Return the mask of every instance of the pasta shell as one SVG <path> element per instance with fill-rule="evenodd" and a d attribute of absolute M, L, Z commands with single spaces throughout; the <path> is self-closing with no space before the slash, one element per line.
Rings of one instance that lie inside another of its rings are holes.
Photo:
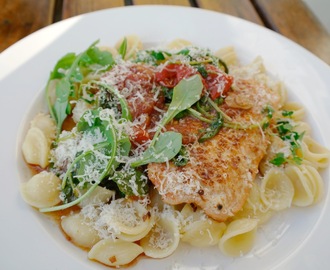
<path fill-rule="evenodd" d="M 115 192 L 99 186 L 98 185 L 95 189 L 89 196 L 79 203 L 79 206 L 82 208 L 88 205 L 95 205 L 108 202 L 114 197 L 115 193 Z"/>
<path fill-rule="evenodd" d="M 188 46 L 191 46 L 192 44 L 191 42 L 183 39 L 176 39 L 172 41 L 166 45 L 167 48 L 171 50 L 173 49 L 174 50 L 179 50 L 184 48 Z"/>
<path fill-rule="evenodd" d="M 297 121 L 302 120 L 305 116 L 305 109 L 300 103 L 294 102 L 286 102 L 282 108 L 282 110 L 291 111 L 293 111 L 293 115 L 291 117 L 292 119 Z"/>
<path fill-rule="evenodd" d="M 223 61 L 229 66 L 233 65 L 237 65 L 238 63 L 237 55 L 235 50 L 233 46 L 227 46 L 229 47 L 225 47 L 221 48 L 214 53 L 214 55 L 218 57 Z"/>
<path fill-rule="evenodd" d="M 46 137 L 43 132 L 39 128 L 35 127 L 31 127 L 28 131 L 25 137 L 22 147 L 22 151 L 25 159 L 27 163 L 31 164 L 38 165 L 43 168 L 45 168 L 48 166 L 49 162 L 50 146 Z"/>
<path fill-rule="evenodd" d="M 140 232 L 141 233 L 133 234 L 121 233 L 117 235 L 118 238 L 124 240 L 124 241 L 133 242 L 137 241 L 143 238 L 149 233 L 152 228 L 154 224 L 154 221 L 150 219 L 146 226 L 145 228 L 146 229 Z"/>
<path fill-rule="evenodd" d="M 251 250 L 254 242 L 258 221 L 254 219 L 238 219 L 231 222 L 228 226 L 222 237 L 219 242 L 219 248 L 225 255 L 230 256 L 239 256 L 245 254 Z"/>
<path fill-rule="evenodd" d="M 149 233 L 145 238 L 141 239 L 140 243 L 146 255 L 153 258 L 162 258 L 166 257 L 170 255 L 177 249 L 180 239 L 179 229 L 177 224 L 174 219 L 163 216 L 159 219 Z"/>
<path fill-rule="evenodd" d="M 260 195 L 260 190 L 259 185 L 258 183 L 260 179 L 257 179 L 253 184 L 250 194 L 242 209 L 242 210 L 236 213 L 234 219 L 249 218 L 257 219 L 258 220 L 258 224 L 262 224 L 268 221 L 271 217 L 273 213 L 273 211 L 262 202 Z"/>
<path fill-rule="evenodd" d="M 126 265 L 133 261 L 138 256 L 143 253 L 143 249 L 138 245 L 134 243 L 128 242 L 123 241 L 118 239 L 114 240 L 110 238 L 111 239 L 105 239 L 100 241 L 92 247 L 88 254 L 88 258 L 102 263 L 109 266 L 121 266 Z"/>
<path fill-rule="evenodd" d="M 188 243 L 193 246 L 200 247 L 204 247 L 216 245 L 219 241 L 226 227 L 225 223 L 217 222 L 208 218 L 209 219 L 196 221 L 186 226 L 185 226 L 183 234 L 181 240 Z"/>
<path fill-rule="evenodd" d="M 44 134 L 49 144 L 55 139 L 56 135 L 56 127 L 55 122 L 48 114 L 38 113 L 31 122 L 31 126 L 32 128 L 34 127 L 40 129 Z"/>
<path fill-rule="evenodd" d="M 303 158 L 308 161 L 310 162 L 310 164 L 318 169 L 322 168 L 326 168 L 328 166 L 330 157 L 330 151 L 326 148 L 318 143 L 313 139 L 309 136 L 305 136 L 302 143 Z"/>
<path fill-rule="evenodd" d="M 35 207 L 39 208 L 50 207 L 56 205 L 60 202 L 60 190 L 61 180 L 53 173 L 45 171 L 35 175 L 27 182 L 22 184 L 20 188 L 21 193 L 24 200 L 29 204 Z"/>
<path fill-rule="evenodd" d="M 321 191 L 323 188 L 323 184 L 322 180 L 317 171 L 312 169 L 312 167 L 308 166 L 297 166 L 291 165 L 287 167 L 286 166 L 285 171 L 286 175 L 290 178 L 292 182 L 294 187 L 294 191 L 293 204 L 297 206 L 302 206 L 300 207 L 308 206 L 312 204 L 319 199 Z"/>
<path fill-rule="evenodd" d="M 67 216 L 63 218 L 61 222 L 61 226 L 64 232 L 69 236 L 73 243 L 81 247 L 91 248 L 91 247 L 99 241 L 100 241 L 100 238 L 97 231 L 89 224 L 88 223 L 81 214 L 76 214 L 68 216 Z"/>
<path fill-rule="evenodd" d="M 261 199 L 266 206 L 275 211 L 279 211 L 291 206 L 292 201 L 294 194 L 294 189 L 293 185 L 290 180 L 282 170 L 276 168 L 272 168 L 267 171 L 266 175 L 261 179 L 260 194 Z"/>

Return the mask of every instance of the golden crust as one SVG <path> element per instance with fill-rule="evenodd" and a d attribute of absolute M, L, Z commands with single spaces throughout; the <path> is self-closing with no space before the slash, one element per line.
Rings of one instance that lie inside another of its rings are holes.
<path fill-rule="evenodd" d="M 279 99 L 278 95 L 266 86 L 251 80 L 237 83 L 239 87 L 232 91 L 228 95 L 230 102 L 237 101 L 235 105 L 225 103 L 221 108 L 231 117 L 234 122 L 238 122 L 243 126 L 255 124 L 254 128 L 246 129 L 222 128 L 218 134 L 210 140 L 200 143 L 196 140 L 187 139 L 198 133 L 203 124 L 199 123 L 196 119 L 190 118 L 170 124 L 167 128 L 173 130 L 184 131 L 184 143 L 189 143 L 187 146 L 191 162 L 182 167 L 177 167 L 171 161 L 167 164 L 152 163 L 148 165 L 148 174 L 149 178 L 161 194 L 164 201 L 169 204 L 193 203 L 201 207 L 208 216 L 222 222 L 240 210 L 248 197 L 252 184 L 258 172 L 259 164 L 266 152 L 268 144 L 268 138 L 257 125 L 265 116 L 261 111 L 267 104 L 277 108 Z M 245 100 L 243 108 L 239 108 L 236 104 Z M 245 104 L 249 104 L 248 108 Z"/>

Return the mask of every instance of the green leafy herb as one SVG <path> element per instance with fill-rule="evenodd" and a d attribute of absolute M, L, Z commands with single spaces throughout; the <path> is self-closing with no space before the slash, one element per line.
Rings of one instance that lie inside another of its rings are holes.
<path fill-rule="evenodd" d="M 120 46 L 119 47 L 118 52 L 122 57 L 122 59 L 124 59 L 126 55 L 127 51 L 127 38 L 125 37 L 122 42 Z"/>
<path fill-rule="evenodd" d="M 148 164 L 153 162 L 158 163 L 166 162 L 170 160 L 175 157 L 180 150 L 182 145 L 182 134 L 175 132 L 169 131 L 159 135 L 159 136 L 153 145 L 152 145 L 143 153 L 141 158 L 136 161 L 131 163 L 131 167 L 136 167 Z"/>
<path fill-rule="evenodd" d="M 267 104 L 265 108 L 263 108 L 262 113 L 266 114 L 266 116 L 270 119 L 272 119 L 274 111 L 275 110 L 271 107 L 273 106 L 268 105 Z"/>
<path fill-rule="evenodd" d="M 140 196 L 145 195 L 148 193 L 149 187 L 148 189 L 148 184 L 147 177 L 140 171 L 139 171 L 132 168 L 129 170 L 124 170 L 116 171 L 112 177 L 111 176 L 111 180 L 115 182 L 119 188 L 120 192 L 128 196 Z"/>
<path fill-rule="evenodd" d="M 95 109 L 93 110 L 88 110 L 81 118 L 77 126 L 77 131 L 83 134 L 82 136 L 92 136 L 99 137 L 101 133 L 103 139 L 101 142 L 95 143 L 91 149 L 78 154 L 68 168 L 62 180 L 62 190 L 65 197 L 65 204 L 48 208 L 40 209 L 40 211 L 45 212 L 55 211 L 65 209 L 79 203 L 89 195 L 101 182 L 105 178 L 113 174 L 120 163 L 117 161 L 116 157 L 128 156 L 131 146 L 128 136 L 122 133 L 119 138 L 113 122 L 116 121 L 111 114 L 107 115 L 100 109 Z M 92 165 L 93 175 L 91 176 L 89 171 Z"/>
<path fill-rule="evenodd" d="M 225 62 L 220 59 L 218 59 L 218 67 L 224 71 L 224 72 L 228 74 L 229 72 L 228 66 L 227 66 Z"/>
<path fill-rule="evenodd" d="M 281 166 L 283 164 L 287 162 L 287 160 L 284 155 L 284 153 L 277 153 L 276 156 L 269 162 L 277 166 Z"/>
<path fill-rule="evenodd" d="M 162 119 L 160 123 L 160 128 L 157 130 L 151 143 L 151 147 L 154 144 L 161 131 L 162 127 L 172 120 L 177 114 L 189 108 L 200 99 L 203 87 L 201 79 L 199 75 L 195 75 L 186 79 L 182 79 L 173 89 L 173 94 L 172 99 L 167 111 Z"/>
<path fill-rule="evenodd" d="M 70 98 L 73 95 L 75 83 L 80 83 L 83 79 L 84 76 L 82 70 L 94 65 L 100 66 L 106 69 L 112 66 L 114 63 L 112 56 L 109 52 L 102 52 L 95 46 L 98 41 L 96 41 L 85 51 L 76 56 L 74 53 L 67 54 L 58 61 L 50 75 L 46 88 L 46 94 L 47 102 L 51 116 L 53 117 L 56 122 L 57 132 L 58 136 L 61 131 L 63 123 L 67 116 L 71 113 Z M 56 99 L 53 104 L 51 100 L 52 93 L 50 93 L 50 83 L 55 79 L 59 80 L 56 82 L 55 89 Z"/>
<path fill-rule="evenodd" d="M 160 51 L 151 50 L 150 52 L 149 50 L 150 55 L 157 61 L 161 61 L 165 60 L 164 52 Z"/>
<path fill-rule="evenodd" d="M 185 146 L 182 146 L 180 150 L 177 155 L 173 158 L 173 161 L 176 166 L 185 166 L 189 161 L 189 154 Z"/>
<path fill-rule="evenodd" d="M 291 117 L 294 113 L 294 111 L 290 111 L 284 110 L 282 112 L 282 116 L 287 117 Z"/>
<path fill-rule="evenodd" d="M 201 143 L 212 138 L 216 135 L 217 135 L 224 123 L 223 124 L 223 119 L 220 113 L 217 113 L 217 117 L 210 125 L 207 129 L 202 132 L 202 136 L 200 137 L 198 141 Z"/>
<path fill-rule="evenodd" d="M 200 73 L 203 78 L 207 78 L 208 77 L 208 73 L 206 69 L 205 70 L 205 66 L 201 65 L 198 65 L 197 67 L 197 71 Z"/>

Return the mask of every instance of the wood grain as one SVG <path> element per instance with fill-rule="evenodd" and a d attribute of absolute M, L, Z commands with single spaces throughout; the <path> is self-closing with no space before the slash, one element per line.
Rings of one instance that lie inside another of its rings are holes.
<path fill-rule="evenodd" d="M 301 45 L 319 57 L 327 63 L 330 64 L 330 35 L 321 24 L 314 15 L 305 5 L 302 1 L 298 0 L 253 0 L 255 6 L 259 12 L 260 16 L 264 19 L 266 25 L 270 28 L 285 36 Z"/>
<path fill-rule="evenodd" d="M 196 0 L 197 3 L 200 8 L 216 11 L 224 13 L 245 19 L 263 26 L 263 23 L 259 16 L 254 7 L 249 0 L 230 0 L 232 1 L 226 0 Z"/>
<path fill-rule="evenodd" d="M 37 30 L 46 26 L 52 23 L 53 16 L 53 12 L 55 0 L 0 0 L 0 7 L 1 5 L 0 14 L 0 52 L 24 37 L 32 33 Z"/>
<path fill-rule="evenodd" d="M 117 7 L 124 6 L 125 4 L 124 0 L 96 0 L 98 1 L 92 0 L 63 0 L 63 5 L 62 18 L 64 19 L 89 12 L 95 11 L 103 9 Z"/>
<path fill-rule="evenodd" d="M 171 5 L 186 6 L 190 6 L 190 4 L 189 0 L 133 0 L 133 4 L 136 5 L 148 5 L 152 4 L 165 5 Z"/>

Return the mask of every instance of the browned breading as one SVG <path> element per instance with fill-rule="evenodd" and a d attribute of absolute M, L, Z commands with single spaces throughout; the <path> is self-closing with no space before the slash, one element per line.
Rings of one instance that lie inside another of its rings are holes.
<path fill-rule="evenodd" d="M 239 86 L 228 94 L 228 104 L 223 104 L 222 109 L 231 117 L 233 122 L 238 122 L 243 126 L 255 126 L 246 130 L 241 128 L 236 129 L 225 127 L 213 138 L 202 143 L 186 139 L 193 134 L 198 134 L 199 129 L 204 126 L 198 120 L 190 118 L 173 123 L 166 128 L 184 132 L 185 143 L 190 142 L 187 146 L 191 162 L 182 167 L 175 166 L 172 162 L 159 164 L 153 163 L 148 165 L 148 176 L 159 192 L 166 203 L 174 205 L 185 203 L 193 203 L 201 207 L 207 215 L 216 220 L 223 221 L 241 209 L 249 194 L 251 186 L 258 172 L 258 166 L 266 151 L 268 143 L 267 136 L 258 125 L 266 115 L 261 112 L 267 104 L 277 108 L 279 99 L 278 94 L 272 91 L 264 85 L 251 81 L 244 81 L 237 84 Z M 244 103 L 241 109 L 237 103 Z"/>

